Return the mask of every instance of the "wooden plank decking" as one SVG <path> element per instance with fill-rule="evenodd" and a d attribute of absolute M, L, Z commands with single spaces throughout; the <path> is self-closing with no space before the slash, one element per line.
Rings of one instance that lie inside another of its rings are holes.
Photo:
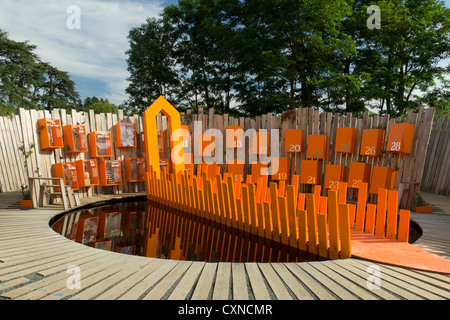
<path fill-rule="evenodd" d="M 126 255 L 94 249 L 66 239 L 49 228 L 48 221 L 61 211 L 61 207 L 29 211 L 11 210 L 0 210 L 0 299 L 40 299 L 49 300 L 72 299 L 123 299 L 130 300 L 143 299 L 242 300 L 255 299 L 304 300 L 319 299 L 323 300 L 384 299 L 390 300 L 405 299 L 450 299 L 450 276 L 375 263 L 353 258 L 333 261 L 300 263 L 212 263 L 165 260 Z M 67 273 L 69 266 L 78 266 L 80 271 L 81 289 L 69 289 L 67 284 L 71 273 Z M 379 270 L 380 288 L 369 288 L 366 281 L 376 279 Z M 88 198 L 83 203 L 97 201 L 101 198 Z"/>

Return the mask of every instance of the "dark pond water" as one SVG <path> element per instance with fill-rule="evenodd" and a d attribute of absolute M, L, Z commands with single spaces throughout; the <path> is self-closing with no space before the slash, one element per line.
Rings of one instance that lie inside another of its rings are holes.
<path fill-rule="evenodd" d="M 158 207 L 146 200 L 136 202 L 126 202 L 86 209 L 66 214 L 53 223 L 52 227 L 55 231 L 72 240 L 95 248 L 129 254 L 166 259 L 217 262 L 269 262 L 306 261 L 305 253 L 293 248 L 229 227 L 196 217 L 188 217 L 180 212 L 163 207 Z"/>

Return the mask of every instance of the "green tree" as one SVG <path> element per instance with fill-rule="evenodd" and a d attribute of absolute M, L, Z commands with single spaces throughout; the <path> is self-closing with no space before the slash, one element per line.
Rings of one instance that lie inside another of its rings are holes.
<path fill-rule="evenodd" d="M 64 108 L 68 109 L 76 107 L 80 102 L 79 95 L 75 88 L 75 84 L 70 78 L 67 72 L 61 71 L 47 63 L 41 61 L 39 57 L 34 53 L 36 46 L 32 45 L 27 42 L 18 42 L 8 39 L 6 31 L 0 30 L 0 101 L 1 105 L 10 110 L 16 110 L 19 108 L 28 108 L 41 109 Z"/>
<path fill-rule="evenodd" d="M 368 63 L 373 66 L 370 71 L 371 75 L 368 85 L 368 99 L 377 99 L 380 112 L 386 112 L 392 114 L 405 114 L 407 110 L 417 108 L 420 100 L 415 99 L 417 91 L 426 92 L 436 85 L 436 80 L 449 72 L 440 62 L 450 57 L 450 10 L 446 8 L 443 2 L 434 0 L 416 1 L 394 0 L 384 0 L 377 3 L 381 10 L 381 30 L 374 29 L 366 33 L 365 41 L 371 52 L 371 59 Z"/>
<path fill-rule="evenodd" d="M 127 61 L 130 74 L 128 80 L 130 83 L 126 90 L 130 97 L 126 104 L 126 108 L 128 112 L 143 111 L 161 95 L 174 104 L 180 103 L 179 91 L 180 83 L 178 74 L 176 70 L 172 50 L 172 36 L 170 24 L 164 23 L 161 19 L 149 18 L 146 23 L 136 28 L 131 29 L 128 36 L 130 48 L 126 53 L 128 57 Z"/>
<path fill-rule="evenodd" d="M 242 76 L 242 89 L 240 97 L 243 102 L 243 107 L 249 109 L 253 113 L 259 109 L 261 112 L 274 111 L 280 112 L 288 108 L 309 107 L 317 105 L 319 98 L 319 90 L 325 80 L 330 77 L 330 67 L 336 59 L 336 52 L 345 57 L 353 52 L 353 43 L 342 31 L 341 25 L 342 21 L 350 11 L 347 1 L 301 0 L 278 1 L 264 0 L 245 0 L 242 6 L 242 24 L 246 27 L 240 30 L 242 37 L 240 57 Z"/>
<path fill-rule="evenodd" d="M 116 105 L 109 102 L 108 99 L 98 98 L 95 96 L 86 98 L 82 106 L 79 110 L 82 111 L 94 110 L 94 113 L 117 113 L 120 107 Z"/>

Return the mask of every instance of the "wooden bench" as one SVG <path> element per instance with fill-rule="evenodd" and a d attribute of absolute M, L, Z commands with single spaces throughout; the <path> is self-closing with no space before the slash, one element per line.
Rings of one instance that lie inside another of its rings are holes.
<path fill-rule="evenodd" d="M 63 206 L 65 210 L 78 206 L 81 204 L 78 193 L 72 191 L 70 186 L 65 185 L 63 178 L 43 177 L 30 177 L 29 180 L 31 198 L 33 204 L 33 208 L 38 207 L 43 207 L 46 199 L 45 194 L 45 188 L 59 188 L 60 191 L 53 190 L 50 194 L 50 197 L 58 195 L 61 196 Z M 33 198 L 36 180 L 39 184 L 38 197 L 38 204 L 34 203 L 34 198 Z M 51 184 L 41 183 L 41 181 L 51 181 Z"/>

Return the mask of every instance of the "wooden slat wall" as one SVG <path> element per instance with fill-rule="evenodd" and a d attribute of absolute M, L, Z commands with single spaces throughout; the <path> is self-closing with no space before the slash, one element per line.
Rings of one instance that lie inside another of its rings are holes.
<path fill-rule="evenodd" d="M 422 180 L 421 190 L 427 192 L 450 196 L 450 116 L 446 116 L 440 118 L 435 124 L 431 133 L 429 148 L 428 149 L 425 164 Z"/>
<path fill-rule="evenodd" d="M 450 174 L 449 169 L 445 178 L 439 168 L 449 167 L 448 156 L 450 147 L 449 136 L 449 119 L 441 120 L 434 126 L 431 142 L 431 148 L 428 148 L 433 121 L 434 109 L 420 109 L 418 113 L 409 112 L 406 119 L 399 118 L 393 119 L 388 116 L 371 115 L 367 112 L 360 118 L 353 117 L 351 113 L 342 115 L 311 109 L 299 109 L 286 111 L 281 115 L 266 114 L 252 118 L 233 118 L 227 114 L 218 115 L 209 110 L 199 109 L 195 115 L 190 112 L 181 115 L 182 124 L 189 125 L 192 136 L 194 129 L 194 121 L 203 121 L 201 128 L 202 133 L 212 127 L 219 129 L 225 135 L 227 126 L 238 125 L 243 126 L 244 130 L 279 129 L 280 142 L 280 156 L 291 157 L 291 176 L 300 174 L 300 161 L 306 159 L 306 152 L 295 154 L 285 154 L 284 149 L 284 130 L 294 128 L 305 129 L 305 140 L 309 134 L 328 134 L 329 143 L 327 157 L 322 166 L 322 174 L 327 163 L 349 166 L 351 161 L 363 161 L 375 165 L 397 168 L 395 188 L 401 187 L 401 208 L 414 210 L 416 193 L 419 189 L 422 178 L 426 186 L 434 186 L 437 193 L 448 189 Z M 76 155 L 66 154 L 62 148 L 52 151 L 40 150 L 37 131 L 37 119 L 47 117 L 61 120 L 62 125 L 79 123 L 85 125 L 87 132 L 110 130 L 115 141 L 115 124 L 122 121 L 135 123 L 138 134 L 138 148 L 124 149 L 113 148 L 113 158 L 122 160 L 126 157 L 143 156 L 143 120 L 141 116 L 125 117 L 122 110 L 117 114 L 95 114 L 91 109 L 88 113 L 55 109 L 51 112 L 19 109 L 19 115 L 12 117 L 0 117 L 0 192 L 20 190 L 20 185 L 28 185 L 27 176 L 36 175 L 36 169 L 43 176 L 51 175 L 51 164 L 66 161 L 72 161 L 89 157 L 89 153 Z M 364 157 L 359 155 L 360 146 L 363 129 L 378 128 L 386 130 L 386 143 L 390 124 L 403 121 L 416 124 L 412 152 L 406 155 L 386 152 L 377 158 Z M 349 155 L 334 152 L 336 128 L 349 126 L 358 128 L 357 153 Z M 105 193 L 118 193 L 145 190 L 145 183 L 124 184 L 117 187 L 93 187 L 79 192 L 81 197 Z M 30 159 L 25 159 L 18 148 L 24 140 L 27 151 L 32 142 L 36 146 Z M 167 118 L 160 114 L 157 119 L 158 129 L 168 129 Z M 348 188 L 348 199 L 355 200 L 358 191 Z M 299 184 L 299 192 L 312 192 L 311 186 Z M 244 167 L 244 175 L 251 174 L 251 166 L 247 161 Z M 369 194 L 369 202 L 376 203 L 376 196 Z M 170 159 L 170 153 L 165 151 L 163 158 Z M 441 165 L 430 165 L 430 158 Z M 226 173 L 226 165 L 221 165 L 221 171 Z M 226 149 L 224 145 L 223 158 L 225 164 Z M 122 163 L 123 179 L 125 175 L 124 167 Z M 428 150 L 428 160 L 424 161 Z M 245 159 L 249 159 L 247 150 Z M 27 161 L 27 168 L 22 164 Z M 327 191 L 322 190 L 322 196 Z M 444 139 L 447 143 L 444 148 Z"/>
<path fill-rule="evenodd" d="M 54 109 L 50 112 L 46 111 L 28 110 L 20 109 L 19 114 L 13 117 L 0 117 L 0 191 L 4 192 L 21 190 L 21 186 L 28 186 L 28 176 L 36 176 L 49 177 L 53 176 L 52 164 L 63 162 L 71 162 L 83 159 L 90 159 L 90 153 L 70 154 L 65 152 L 64 148 L 52 150 L 40 150 L 37 120 L 45 117 L 60 120 L 62 126 L 73 124 L 85 125 L 87 133 L 97 130 L 112 132 L 113 141 L 113 155 L 110 159 L 121 159 L 123 183 L 121 186 L 107 187 L 96 186 L 87 188 L 80 188 L 78 192 L 81 198 L 101 194 L 145 191 L 145 182 L 127 183 L 125 179 L 125 169 L 123 159 L 130 157 L 144 157 L 141 146 L 143 146 L 143 128 L 141 116 L 125 117 L 121 109 L 118 114 L 95 114 L 92 110 L 88 112 L 67 111 L 63 109 Z M 121 121 L 135 123 L 137 132 L 137 148 L 115 148 L 115 124 Z M 27 153 L 33 145 L 31 157 L 26 158 L 19 149 L 23 144 Z M 31 196 L 36 200 L 37 194 Z"/>

